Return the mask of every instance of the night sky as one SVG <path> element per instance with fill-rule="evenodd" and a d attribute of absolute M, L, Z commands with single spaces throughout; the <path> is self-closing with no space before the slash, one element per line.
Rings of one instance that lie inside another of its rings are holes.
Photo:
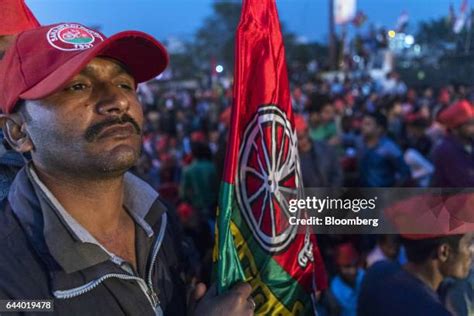
<path fill-rule="evenodd" d="M 201 25 L 204 18 L 212 13 L 213 0 L 82 0 L 26 0 L 29 6 L 42 24 L 49 24 L 62 21 L 67 22 L 78 22 L 92 26 L 100 25 L 104 33 L 108 35 L 127 29 L 135 29 L 147 32 L 162 40 L 172 37 L 183 39 L 191 39 L 197 28 Z M 405 10 L 410 14 L 410 31 L 415 31 L 419 21 L 447 16 L 451 1 L 458 12 L 461 0 L 358 0 L 358 9 L 363 11 L 369 18 L 368 22 L 379 26 L 394 27 L 398 16 Z M 326 41 L 328 30 L 328 0 L 277 0 L 281 20 L 285 23 L 289 30 L 309 40 Z"/>

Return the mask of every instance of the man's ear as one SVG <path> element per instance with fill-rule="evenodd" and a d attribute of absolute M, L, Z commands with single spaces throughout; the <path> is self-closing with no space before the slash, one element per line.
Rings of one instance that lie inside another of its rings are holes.
<path fill-rule="evenodd" d="M 16 151 L 22 153 L 30 152 L 33 148 L 33 144 L 26 130 L 26 124 L 22 116 L 17 113 L 13 113 L 11 114 L 0 114 L 0 125 L 3 131 L 4 137 L 10 146 Z"/>
<path fill-rule="evenodd" d="M 446 262 L 451 254 L 452 250 L 450 245 L 446 243 L 444 243 L 440 245 L 437 250 L 437 258 L 443 262 Z"/>

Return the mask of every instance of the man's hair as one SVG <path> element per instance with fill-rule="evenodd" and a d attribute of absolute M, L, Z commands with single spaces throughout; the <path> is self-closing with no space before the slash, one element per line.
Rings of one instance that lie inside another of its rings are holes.
<path fill-rule="evenodd" d="M 396 243 L 400 243 L 400 238 L 402 238 L 398 235 L 386 234 L 381 234 L 377 236 L 377 241 L 379 244 L 383 244 L 392 242 Z"/>
<path fill-rule="evenodd" d="M 210 148 L 209 145 L 203 142 L 193 142 L 191 145 L 192 154 L 194 158 L 201 160 L 212 160 L 212 153 Z"/>
<path fill-rule="evenodd" d="M 383 128 L 383 130 L 387 130 L 388 126 L 388 122 L 386 116 L 383 114 L 379 112 L 369 112 L 364 116 L 372 118 L 379 127 Z"/>
<path fill-rule="evenodd" d="M 415 240 L 410 239 L 402 238 L 402 243 L 405 248 L 408 261 L 419 264 L 427 261 L 436 257 L 438 248 L 443 244 L 448 244 L 456 253 L 458 250 L 460 241 L 464 235 L 451 235 L 453 236 L 448 236 L 425 239 Z"/>
<path fill-rule="evenodd" d="M 25 100 L 19 100 L 16 104 L 14 108 L 13 112 L 18 113 L 19 113 L 23 116 L 26 121 L 29 121 L 31 118 L 27 110 L 26 109 L 26 104 Z"/>

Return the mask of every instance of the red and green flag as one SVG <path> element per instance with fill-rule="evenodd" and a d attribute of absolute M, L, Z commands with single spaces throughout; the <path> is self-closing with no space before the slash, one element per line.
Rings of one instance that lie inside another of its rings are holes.
<path fill-rule="evenodd" d="M 218 288 L 221 293 L 238 281 L 248 281 L 253 289 L 252 295 L 257 305 L 255 314 L 266 315 L 310 315 L 314 313 L 314 293 L 326 287 L 327 282 L 322 260 L 316 242 L 316 236 L 305 227 L 290 225 L 290 217 L 304 216 L 301 212 L 290 213 L 288 202 L 292 199 L 304 198 L 296 134 L 292 110 L 284 46 L 275 1 L 271 0 L 244 0 L 240 22 L 236 34 L 234 92 L 230 131 L 223 181 L 221 186 L 214 255 Z"/>

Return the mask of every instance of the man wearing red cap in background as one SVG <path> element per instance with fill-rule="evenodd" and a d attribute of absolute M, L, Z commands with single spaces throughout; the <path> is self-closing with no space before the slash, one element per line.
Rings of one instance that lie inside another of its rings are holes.
<path fill-rule="evenodd" d="M 471 195 L 463 195 L 447 196 L 443 197 L 427 195 L 414 197 L 396 204 L 386 210 L 386 215 L 401 234 L 403 244 L 405 248 L 408 262 L 400 268 L 389 262 L 381 262 L 369 269 L 363 282 L 358 307 L 358 315 L 389 316 L 401 315 L 408 316 L 428 315 L 433 316 L 447 316 L 452 315 L 442 303 L 437 292 L 443 280 L 448 277 L 460 279 L 466 278 L 469 272 L 474 252 L 474 223 L 472 211 Z"/>
<path fill-rule="evenodd" d="M 364 272 L 359 266 L 359 254 L 352 244 L 349 242 L 338 245 L 335 252 L 334 261 L 337 268 L 337 274 L 332 280 L 330 284 L 329 292 L 323 300 L 323 304 L 327 306 L 330 315 L 351 316 L 351 315 L 355 316 L 357 309 L 357 301 L 359 294 L 362 281 L 364 276 Z"/>
<path fill-rule="evenodd" d="M 312 141 L 309 135 L 309 128 L 305 118 L 301 115 L 295 115 L 295 123 L 298 140 L 298 145 L 303 181 L 304 186 L 308 188 L 313 187 L 341 187 L 343 184 L 343 176 L 341 166 L 338 158 L 334 150 L 324 142 L 320 141 Z"/>
<path fill-rule="evenodd" d="M 24 0 L 0 0 L 0 59 L 1 60 L 5 51 L 13 41 L 16 34 L 39 26 L 38 22 L 24 2 Z M 24 165 L 24 162 L 22 156 L 16 152 L 10 149 L 8 145 L 3 143 L 3 133 L 0 131 L 0 201 L 3 201 L 7 197 L 10 185 L 19 169 Z"/>
<path fill-rule="evenodd" d="M 432 185 L 434 187 L 474 187 L 474 108 L 467 100 L 460 100 L 444 110 L 438 116 L 438 121 L 447 128 L 447 134 L 433 152 L 433 160 L 435 168 Z"/>
<path fill-rule="evenodd" d="M 0 299 L 54 299 L 54 312 L 60 315 L 184 315 L 193 312 L 197 315 L 251 315 L 256 304 L 249 298 L 251 290 L 248 284 L 239 284 L 222 296 L 215 297 L 215 291 L 206 291 L 204 284 L 198 284 L 187 309 L 185 287 L 181 278 L 179 251 L 166 210 L 151 187 L 127 171 L 139 159 L 142 140 L 143 111 L 136 94 L 136 85 L 155 77 L 167 67 L 168 56 L 163 46 L 149 35 L 136 31 L 123 32 L 107 38 L 102 34 L 76 23 L 62 23 L 25 31 L 17 36 L 0 63 L 0 104 L 3 114 L 1 120 L 5 137 L 12 148 L 21 153 L 31 153 L 32 160 L 16 175 L 0 218 Z"/>
<path fill-rule="evenodd" d="M 474 187 L 474 107 L 466 100 L 460 100 L 441 112 L 438 117 L 438 121 L 447 128 L 448 133 L 441 142 L 435 149 L 433 153 L 433 160 L 435 164 L 435 171 L 432 186 L 437 187 Z M 442 285 L 442 290 L 445 302 L 449 310 L 456 315 L 469 315 L 474 312 L 474 264 L 469 277 L 464 280 L 458 280 L 448 279 Z"/>
<path fill-rule="evenodd" d="M 216 167 L 212 161 L 212 153 L 204 133 L 200 132 L 198 135 L 195 131 L 191 136 L 191 140 L 192 160 L 191 164 L 184 168 L 182 178 L 180 190 L 180 198 L 189 203 L 197 210 L 201 218 L 209 218 L 213 217 L 216 209 L 219 187 Z"/>

